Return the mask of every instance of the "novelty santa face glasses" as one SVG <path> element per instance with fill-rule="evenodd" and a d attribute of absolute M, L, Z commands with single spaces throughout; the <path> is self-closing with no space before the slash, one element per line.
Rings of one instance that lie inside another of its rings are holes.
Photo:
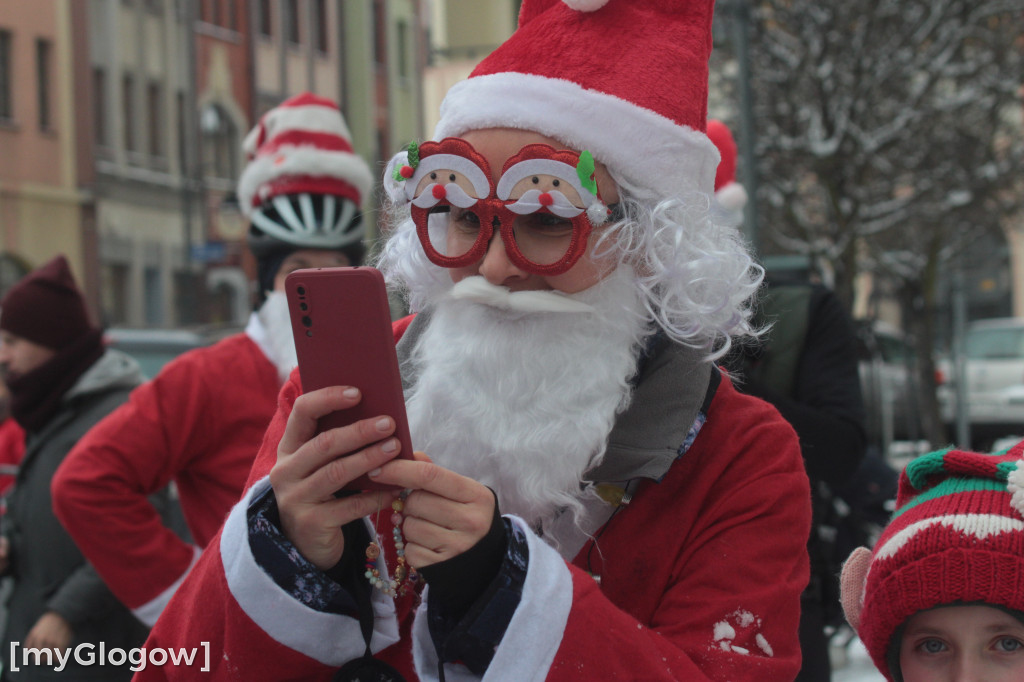
<path fill-rule="evenodd" d="M 594 162 L 590 153 L 555 149 L 545 144 L 530 144 L 506 161 L 496 187 L 493 183 L 488 162 L 467 141 L 449 137 L 441 142 L 427 142 L 409 149 L 408 162 L 395 169 L 393 179 L 400 184 L 399 199 L 411 203 L 411 212 L 423 250 L 432 262 L 446 268 L 463 267 L 482 260 L 496 229 L 500 233 L 509 259 L 521 270 L 540 275 L 556 275 L 568 271 L 584 253 L 592 227 L 606 223 L 612 216 L 612 210 L 601 202 L 594 177 Z"/>

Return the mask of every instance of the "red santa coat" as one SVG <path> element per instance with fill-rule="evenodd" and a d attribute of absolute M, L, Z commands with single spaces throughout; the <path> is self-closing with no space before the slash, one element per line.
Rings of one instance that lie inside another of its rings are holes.
<path fill-rule="evenodd" d="M 770 405 L 736 391 L 724 377 L 696 440 L 660 482 L 645 481 L 599 534 L 600 552 L 587 543 L 571 563 L 527 529 L 530 558 L 522 598 L 484 678 L 488 680 L 565 680 L 598 679 L 777 681 L 792 681 L 800 666 L 798 638 L 799 596 L 809 578 L 805 545 L 810 522 L 809 489 L 795 434 Z M 269 485 L 267 478 L 290 409 L 301 390 L 294 375 L 282 391 L 279 407 L 253 469 L 254 484 L 226 521 L 215 552 L 206 552 L 153 630 L 146 647 L 195 648 L 207 641 L 211 679 L 292 679 L 329 680 L 338 667 L 363 653 L 364 644 L 355 619 L 311 610 L 278 587 L 256 563 L 248 544 L 247 506 Z M 429 587 L 416 613 L 409 598 L 395 602 L 374 593 L 375 620 L 371 648 L 410 679 L 436 680 L 436 660 L 425 621 Z M 195 667 L 165 665 L 138 672 L 136 680 L 194 678 Z M 462 665 L 447 665 L 446 679 L 475 679 Z"/>
<path fill-rule="evenodd" d="M 5 495 L 14 483 L 17 468 L 21 461 L 25 450 L 25 434 L 23 430 L 13 418 L 8 417 L 0 422 L 0 467 L 3 467 L 3 473 L 0 473 L 0 496 Z"/>
<path fill-rule="evenodd" d="M 213 537 L 240 496 L 264 432 L 274 412 L 280 381 L 276 368 L 249 336 L 239 333 L 209 347 L 188 352 L 173 360 L 153 379 L 133 391 L 128 402 L 109 415 L 80 440 L 56 472 L 51 489 L 58 518 L 115 595 L 144 622 L 152 624 L 199 555 Z M 183 513 L 197 547 L 190 546 L 164 525 L 146 496 L 163 488 L 173 479 L 176 483 Z"/>

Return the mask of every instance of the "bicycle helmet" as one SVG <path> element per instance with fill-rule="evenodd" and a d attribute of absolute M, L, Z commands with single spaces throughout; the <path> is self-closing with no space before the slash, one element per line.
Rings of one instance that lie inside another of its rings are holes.
<path fill-rule="evenodd" d="M 238 196 L 241 210 L 251 223 L 248 244 L 258 258 L 287 249 L 305 248 L 337 250 L 362 243 L 364 232 L 359 207 L 373 185 L 373 177 L 367 163 L 352 150 L 350 134 L 340 109 L 330 100 L 304 92 L 267 112 L 245 139 L 243 146 L 249 161 L 238 182 Z"/>

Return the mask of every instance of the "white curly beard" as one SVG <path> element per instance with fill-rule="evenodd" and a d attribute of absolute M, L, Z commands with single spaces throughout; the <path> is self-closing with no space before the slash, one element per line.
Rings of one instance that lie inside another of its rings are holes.
<path fill-rule="evenodd" d="M 639 350 L 648 330 L 631 269 L 622 266 L 596 286 L 571 297 L 551 292 L 548 300 L 531 291 L 527 305 L 509 304 L 509 290 L 496 286 L 490 303 L 486 282 L 451 290 L 438 298 L 431 319 L 413 354 L 418 379 L 407 395 L 407 407 L 414 447 L 427 453 L 437 463 L 492 487 L 496 491 L 502 512 L 516 514 L 535 527 L 543 527 L 565 507 L 578 512 L 582 475 L 600 461 L 617 414 L 627 407 Z M 588 312 L 566 312 L 566 298 L 579 302 Z"/>

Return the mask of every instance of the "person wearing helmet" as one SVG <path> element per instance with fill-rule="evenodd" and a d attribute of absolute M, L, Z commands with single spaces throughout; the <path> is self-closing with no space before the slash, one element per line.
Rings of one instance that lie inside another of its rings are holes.
<path fill-rule="evenodd" d="M 253 460 L 275 408 L 278 391 L 296 363 L 283 284 L 288 273 L 299 268 L 360 265 L 365 251 L 360 205 L 374 182 L 366 162 L 352 151 L 349 132 L 339 108 L 329 100 L 307 93 L 288 100 L 265 114 L 243 144 L 250 159 L 237 186 L 242 210 L 252 224 L 247 242 L 257 261 L 257 305 L 244 332 L 179 356 L 78 443 L 55 475 L 52 486 L 55 513 L 112 591 L 144 624 L 153 624 L 241 494 Z M 163 524 L 146 497 L 174 480 L 193 545 L 188 544 Z"/>

